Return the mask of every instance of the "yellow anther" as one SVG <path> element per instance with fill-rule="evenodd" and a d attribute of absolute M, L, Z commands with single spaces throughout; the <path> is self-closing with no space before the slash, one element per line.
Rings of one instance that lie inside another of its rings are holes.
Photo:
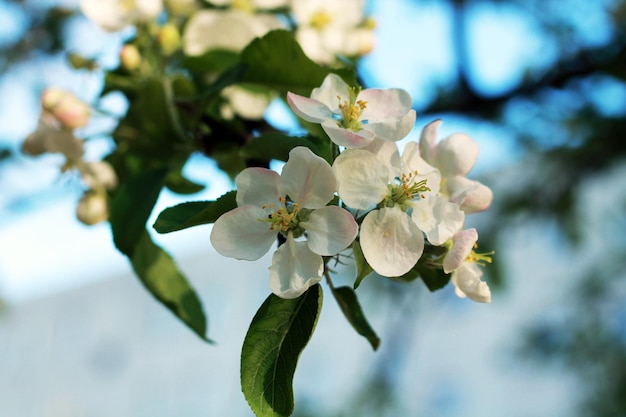
<path fill-rule="evenodd" d="M 481 266 L 485 266 L 488 263 L 492 263 L 492 256 L 496 253 L 493 251 L 482 253 L 476 253 L 473 249 L 472 252 L 464 259 L 468 262 L 475 263 Z M 474 248 L 478 247 L 474 243 Z"/>
<path fill-rule="evenodd" d="M 362 129 L 362 124 L 360 120 L 363 111 L 367 106 L 367 101 L 361 100 L 355 100 L 361 89 L 350 88 L 350 100 L 342 100 L 341 96 L 336 96 L 339 102 L 338 107 L 341 111 L 342 118 L 339 124 L 342 127 L 354 131 L 358 131 Z"/>

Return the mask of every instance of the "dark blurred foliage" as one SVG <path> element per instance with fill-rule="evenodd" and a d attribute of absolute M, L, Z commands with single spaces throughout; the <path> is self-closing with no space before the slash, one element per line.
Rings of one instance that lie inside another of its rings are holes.
<path fill-rule="evenodd" d="M 515 178 L 516 185 L 497 188 L 496 200 L 488 215 L 481 218 L 480 239 L 481 248 L 498 250 L 510 226 L 538 220 L 549 220 L 559 226 L 564 241 L 574 257 L 583 244 L 582 221 L 576 202 L 585 191 L 581 186 L 584 180 L 610 171 L 616 164 L 624 163 L 626 150 L 626 108 L 615 108 L 610 91 L 626 89 L 626 1 L 612 0 L 406 0 L 418 3 L 445 4 L 452 10 L 457 76 L 455 82 L 442 88 L 434 101 L 418 110 L 422 116 L 456 115 L 472 121 L 506 129 L 509 134 L 502 140 L 512 140 L 520 151 L 519 162 L 507 168 L 507 172 L 480 179 L 490 186 L 498 177 Z M 626 227 L 624 202 L 615 202 L 622 207 L 622 214 L 611 233 L 616 235 L 604 254 L 576 277 L 566 277 L 569 281 L 577 283 L 572 290 L 568 305 L 554 314 L 546 313 L 550 318 L 540 323 L 530 323 L 520 342 L 519 355 L 540 366 L 549 362 L 561 364 L 581 377 L 587 391 L 579 414 L 599 417 L 626 416 Z M 525 75 L 517 85 L 506 91 L 485 95 L 472 79 L 469 57 L 474 53 L 467 44 L 468 10 L 483 3 L 493 7 L 515 7 L 523 17 L 539 27 L 547 44 L 557 45 L 558 55 L 548 67 L 526 67 Z M 42 8 L 34 1 L 9 1 L 22 10 L 27 26 L 23 36 L 12 43 L 0 45 L 0 73 L 36 54 L 55 54 L 63 51 L 63 26 L 73 12 L 60 8 Z M 361 381 L 362 388 L 354 398 L 353 415 L 384 415 L 394 401 L 394 381 L 389 367 L 408 354 L 408 343 L 385 340 L 386 345 L 395 347 L 379 363 L 384 365 L 374 371 L 369 381 Z M 586 42 L 584 25 L 585 13 L 603 17 L 603 29 L 611 33 L 611 40 L 600 44 Z M 487 279 L 492 288 L 506 288 L 507 265 L 496 257 L 496 263 L 488 268 Z M 404 292 L 398 285 L 383 285 L 390 291 Z M 307 416 L 306 400 L 296 415 Z M 0 162 L 9 156 L 6 151 L 0 150 Z M 397 327 L 407 329 L 400 323 L 394 323 Z"/>
<path fill-rule="evenodd" d="M 586 224 L 581 215 L 580 202 L 585 196 L 585 181 L 613 173 L 615 167 L 626 163 L 626 103 L 617 101 L 613 92 L 626 92 L 626 1 L 570 0 L 412 0 L 417 4 L 440 4 L 450 8 L 456 61 L 456 81 L 441 88 L 435 100 L 418 110 L 421 116 L 445 117 L 458 116 L 472 123 L 486 124 L 508 132 L 502 139 L 519 151 L 519 160 L 511 166 L 486 175 L 479 180 L 495 189 L 494 204 L 480 220 L 480 249 L 496 249 L 495 263 L 486 268 L 486 279 L 495 291 L 506 289 L 508 270 L 504 259 L 498 256 L 512 227 L 539 221 L 556 225 L 561 237 L 560 242 L 574 257 L 585 256 L 585 227 L 605 228 L 611 239 L 605 239 L 606 248 L 575 276 L 564 274 L 553 278 L 567 281 L 563 286 L 568 302 L 566 306 L 554 304 L 553 311 L 545 311 L 545 321 L 529 323 L 518 341 L 517 357 L 536 367 L 554 366 L 578 377 L 584 390 L 582 397 L 571 400 L 578 405 L 580 416 L 613 417 L 626 415 L 626 202 L 618 196 L 605 195 L 617 208 L 615 217 L 599 219 L 601 224 Z M 523 18 L 539 27 L 547 45 L 557 45 L 558 54 L 549 66 L 541 67 L 529 65 L 522 80 L 514 87 L 496 94 L 485 94 L 472 78 L 469 58 L 474 53 L 468 45 L 469 15 L 473 7 L 486 5 L 493 7 L 514 7 Z M 385 346 L 393 346 L 385 359 L 354 398 L 354 412 L 336 416 L 391 415 L 390 410 L 401 407 L 401 400 L 394 397 L 397 382 L 389 376 L 389 367 L 411 353 L 404 348 L 408 343 L 384 339 Z M 584 27 L 588 15 L 606 26 L 597 29 L 611 33 L 609 42 L 588 42 L 588 33 L 595 28 Z M 400 324 L 397 332 L 406 331 L 407 327 Z"/>

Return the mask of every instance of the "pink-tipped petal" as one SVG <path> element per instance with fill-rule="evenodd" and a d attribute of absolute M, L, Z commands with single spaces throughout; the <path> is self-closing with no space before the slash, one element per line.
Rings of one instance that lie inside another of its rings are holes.
<path fill-rule="evenodd" d="M 437 139 L 438 129 L 442 122 L 439 118 L 424 127 L 421 134 L 419 143 L 419 147 L 422 158 L 431 164 L 435 163 L 436 150 L 437 144 Z"/>
<path fill-rule="evenodd" d="M 461 265 L 470 254 L 478 238 L 477 230 L 474 228 L 458 231 L 453 238 L 453 244 L 449 251 L 445 256 L 443 262 L 443 271 L 447 274 L 460 267 Z"/>
<path fill-rule="evenodd" d="M 333 117 L 332 111 L 323 103 L 317 100 L 305 97 L 289 92 L 287 94 L 287 102 L 296 115 L 307 121 L 314 123 L 320 123 Z"/>

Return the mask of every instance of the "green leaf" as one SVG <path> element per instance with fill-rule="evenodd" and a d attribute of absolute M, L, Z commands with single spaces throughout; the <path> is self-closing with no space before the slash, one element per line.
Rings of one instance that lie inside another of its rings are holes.
<path fill-rule="evenodd" d="M 267 298 L 254 317 L 244 340 L 241 359 L 241 382 L 243 393 L 251 408 L 257 417 L 279 417 L 292 415 L 294 405 L 292 381 L 299 356 L 311 337 L 321 310 L 322 302 L 322 290 L 319 285 L 315 285 L 297 299 L 282 299 L 272 294 Z"/>
<path fill-rule="evenodd" d="M 447 285 L 451 278 L 451 274 L 445 274 L 442 269 L 436 269 L 421 267 L 419 271 L 419 275 L 426 286 L 431 292 L 441 289 Z"/>
<path fill-rule="evenodd" d="M 304 146 L 312 150 L 314 153 L 319 154 L 320 140 L 314 137 L 301 137 L 291 136 L 279 133 L 270 133 L 254 138 L 243 146 L 240 150 L 240 155 L 248 160 L 252 159 L 266 161 L 274 159 L 276 160 L 287 161 L 289 153 L 292 149 L 298 146 Z"/>
<path fill-rule="evenodd" d="M 119 251 L 131 257 L 136 247 L 145 230 L 146 222 L 152 210 L 162 188 L 167 174 L 167 170 L 155 170 L 141 173 L 130 177 L 121 186 L 112 199 L 109 220 L 112 230 L 114 242 Z"/>
<path fill-rule="evenodd" d="M 353 252 L 355 260 L 357 270 L 357 274 L 354 285 L 354 289 L 358 288 L 358 287 L 363 280 L 365 278 L 373 272 L 372 268 L 364 257 L 359 241 L 355 240 L 352 245 Z"/>
<path fill-rule="evenodd" d="M 206 78 L 207 74 L 216 73 L 220 73 L 236 64 L 238 60 L 238 54 L 232 51 L 226 50 L 212 50 L 200 56 L 187 56 L 183 59 L 182 64 L 190 73 L 197 77 Z"/>
<path fill-rule="evenodd" d="M 199 225 L 213 223 L 224 213 L 237 207 L 236 200 L 236 191 L 234 190 L 226 193 L 214 201 L 207 201 L 185 202 L 166 209 L 161 212 L 153 226 L 156 231 L 163 234 Z"/>
<path fill-rule="evenodd" d="M 346 69 L 334 70 L 318 65 L 306 56 L 292 34 L 284 30 L 276 30 L 268 33 L 264 37 L 255 39 L 241 53 L 241 63 L 245 68 L 241 82 L 265 85 L 284 94 L 288 91 L 308 96 L 313 88 L 319 87 L 326 76 L 331 72 L 335 72 L 350 84 L 356 84 L 354 71 Z"/>
<path fill-rule="evenodd" d="M 201 338 L 207 341 L 212 342 L 206 336 L 207 322 L 200 299 L 185 277 L 179 270 L 171 256 L 152 241 L 147 231 L 144 230 L 138 242 L 134 253 L 130 258 L 133 269 L 143 284 L 155 298 L 163 304 Z"/>
<path fill-rule="evenodd" d="M 172 191 L 179 194 L 193 194 L 202 191 L 205 187 L 204 185 L 194 182 L 185 177 L 180 171 L 172 171 L 166 176 L 165 186 Z"/>
<path fill-rule="evenodd" d="M 380 343 L 380 339 L 369 324 L 358 301 L 356 294 L 350 287 L 344 286 L 337 288 L 332 288 L 332 291 L 340 307 L 348 321 L 357 332 L 368 340 L 374 350 L 377 350 Z"/>

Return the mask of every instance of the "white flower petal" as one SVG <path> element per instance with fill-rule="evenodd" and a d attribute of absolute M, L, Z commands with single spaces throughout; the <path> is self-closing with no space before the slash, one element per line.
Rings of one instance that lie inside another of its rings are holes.
<path fill-rule="evenodd" d="M 389 168 L 382 163 L 375 155 L 367 151 L 356 149 L 347 149 L 335 160 L 333 167 L 338 183 L 338 193 L 341 199 L 350 207 L 356 209 L 367 209 L 383 200 L 389 194 L 388 181 L 391 174 Z"/>
<path fill-rule="evenodd" d="M 340 102 L 349 101 L 350 95 L 349 87 L 345 81 L 339 76 L 337 74 L 331 73 L 325 77 L 321 86 L 312 90 L 311 98 L 316 100 L 324 104 L 335 114 L 341 114 L 339 107 Z"/>
<path fill-rule="evenodd" d="M 328 135 L 331 140 L 336 144 L 348 148 L 361 148 L 370 144 L 376 136 L 374 132 L 364 129 L 357 131 L 353 131 L 340 127 L 335 120 L 331 119 L 322 122 L 321 126 Z"/>
<path fill-rule="evenodd" d="M 310 250 L 306 242 L 295 241 L 290 233 L 286 243 L 280 246 L 277 251 L 273 254 L 272 260 L 272 264 L 269 269 L 270 273 L 270 287 L 273 293 L 281 298 L 290 299 L 296 298 L 303 294 L 307 289 L 321 280 L 324 267 L 323 258 Z"/>
<path fill-rule="evenodd" d="M 287 101 L 290 107 L 298 116 L 307 121 L 314 123 L 321 123 L 326 120 L 332 119 L 333 115 L 330 109 L 323 103 L 317 100 L 305 97 L 289 92 L 287 94 Z"/>
<path fill-rule="evenodd" d="M 236 197 L 237 206 L 252 205 L 260 207 L 267 204 L 275 204 L 278 202 L 279 190 L 279 186 L 281 179 L 280 175 L 274 171 L 265 168 L 251 167 L 243 170 L 236 178 L 236 186 L 237 190 Z"/>
<path fill-rule="evenodd" d="M 367 120 L 371 123 L 380 121 L 391 120 L 398 120 L 404 118 L 407 114 L 411 113 L 412 101 L 410 95 L 402 89 L 393 88 L 391 89 L 367 89 L 360 92 L 357 99 L 362 100 L 366 102 L 366 106 L 362 114 L 362 119 Z M 413 123 L 415 120 L 415 113 L 413 110 Z"/>
<path fill-rule="evenodd" d="M 309 149 L 302 146 L 298 146 L 290 151 L 288 162 L 284 165 L 281 176 L 281 195 L 288 196 L 302 207 L 314 209 L 324 206 L 333 198 L 337 188 L 337 182 L 331 166 L 322 158 L 316 155 Z"/>
<path fill-rule="evenodd" d="M 449 251 L 445 256 L 443 262 L 443 269 L 446 274 L 451 272 L 460 266 L 470 254 L 478 238 L 477 232 L 475 228 L 464 230 L 457 232 L 453 238 L 453 244 Z"/>
<path fill-rule="evenodd" d="M 479 212 L 483 211 L 489 208 L 492 202 L 493 198 L 493 194 L 492 190 L 488 187 L 477 181 L 477 186 L 471 192 L 466 195 L 466 197 L 460 207 L 467 214 Z"/>
<path fill-rule="evenodd" d="M 464 262 L 461 266 L 452 272 L 452 281 L 458 291 L 465 295 L 474 301 L 478 302 L 487 303 L 491 302 L 491 294 L 488 286 L 481 278 L 483 274 L 477 264 L 470 262 Z"/>
<path fill-rule="evenodd" d="M 389 168 L 389 181 L 394 180 L 395 176 L 402 172 L 402 163 L 397 144 L 394 142 L 385 141 L 380 139 L 374 139 L 369 145 L 360 149 L 366 150 L 376 155 L 381 162 Z"/>
<path fill-rule="evenodd" d="M 435 164 L 435 159 L 437 143 L 437 134 L 439 126 L 442 124 L 442 121 L 438 119 L 428 124 L 422 131 L 420 138 L 419 145 L 420 151 L 422 158 L 430 164 Z"/>
<path fill-rule="evenodd" d="M 389 277 L 401 276 L 407 272 L 417 263 L 423 252 L 424 242 L 422 233 L 406 213 L 396 206 L 392 208 L 384 208 L 370 212 L 362 222 L 360 243 L 365 257 L 369 264 L 378 274 Z"/>
<path fill-rule="evenodd" d="M 280 28 L 282 24 L 277 17 L 266 14 L 260 14 L 254 15 L 237 10 L 198 10 L 191 18 L 185 27 L 183 35 L 184 49 L 185 54 L 189 56 L 201 55 L 208 51 L 216 49 L 222 49 L 239 52 L 252 41 L 255 37 L 262 36 L 271 30 Z"/>
<path fill-rule="evenodd" d="M 308 245 L 311 250 L 319 255 L 326 256 L 334 255 L 345 249 L 353 242 L 357 235 L 358 231 L 358 225 L 350 213 L 342 208 L 335 206 L 326 206 L 313 211 L 307 221 L 299 224 L 306 230 Z"/>
<path fill-rule="evenodd" d="M 364 125 L 364 129 L 372 131 L 380 139 L 391 141 L 397 141 L 407 136 L 414 126 L 416 118 L 416 114 L 414 110 L 410 110 L 407 114 L 400 118 L 396 119 L 386 119 L 374 122 L 370 121 Z M 362 120 L 366 120 L 364 116 Z"/>
<path fill-rule="evenodd" d="M 244 205 L 228 212 L 219 217 L 213 227 L 210 238 L 215 249 L 222 255 L 238 259 L 249 260 L 257 260 L 267 253 L 271 246 L 276 240 L 277 232 L 270 229 L 270 224 L 259 220 L 267 218 L 267 212 L 259 207 L 248 205 Z"/>
<path fill-rule="evenodd" d="M 228 100 L 228 104 L 235 113 L 243 118 L 253 120 L 257 120 L 261 119 L 275 95 L 268 90 L 262 90 L 256 91 L 237 85 L 233 85 L 223 89 L 221 95 Z"/>
<path fill-rule="evenodd" d="M 473 167 L 478 157 L 479 151 L 479 145 L 467 135 L 460 133 L 456 133 L 443 140 L 438 144 L 435 158 L 437 167 L 441 172 L 443 177 L 448 177 L 456 175 L 460 175 L 465 176 Z"/>
<path fill-rule="evenodd" d="M 428 214 L 426 210 L 414 210 L 419 204 L 413 204 L 414 209 L 411 216 L 417 225 L 426 235 L 430 243 L 436 246 L 440 246 L 453 237 L 463 226 L 465 219 L 465 215 L 458 205 L 451 203 L 439 195 L 432 195 L 422 200 L 429 204 L 431 208 L 430 217 L 424 221 Z"/>

